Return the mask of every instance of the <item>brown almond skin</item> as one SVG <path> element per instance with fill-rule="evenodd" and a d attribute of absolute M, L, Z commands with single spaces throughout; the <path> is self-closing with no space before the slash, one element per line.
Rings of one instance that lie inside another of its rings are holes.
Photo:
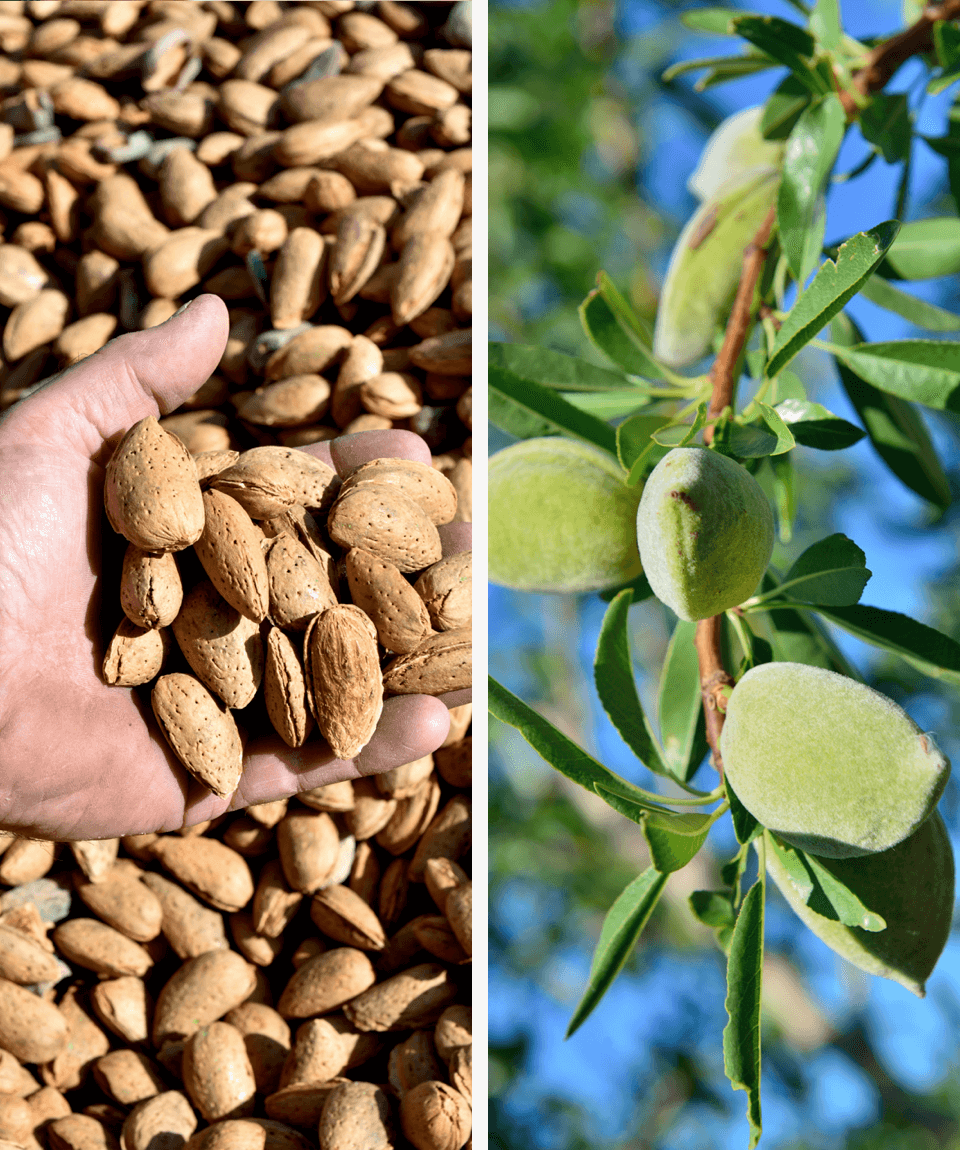
<path fill-rule="evenodd" d="M 336 1087 L 350 1080 L 340 1077 L 334 1077 L 323 1081 L 299 1082 L 290 1084 L 278 1089 L 265 1100 L 265 1111 L 274 1118 L 309 1131 L 316 1132 L 326 1100 Z"/>
<path fill-rule="evenodd" d="M 263 646 L 258 625 L 224 600 L 210 581 L 204 579 L 187 594 L 172 628 L 181 650 L 197 677 L 230 708 L 243 708 L 252 701 L 262 681 L 264 661 Z"/>
<path fill-rule="evenodd" d="M 197 1118 L 185 1095 L 179 1091 L 167 1091 L 137 1104 L 129 1113 L 123 1125 L 121 1139 L 124 1150 L 145 1150 L 158 1144 L 181 1145 L 196 1130 Z"/>
<path fill-rule="evenodd" d="M 259 934 L 253 928 L 251 914 L 241 911 L 230 915 L 230 928 L 237 948 L 247 960 L 260 967 L 267 967 L 275 960 L 283 946 L 282 940 Z"/>
<path fill-rule="evenodd" d="M 403 1132 L 417 1150 L 461 1150 L 471 1136 L 472 1112 L 468 1102 L 457 1090 L 441 1081 L 425 1081 L 402 1095 L 400 1111 Z"/>
<path fill-rule="evenodd" d="M 167 629 L 145 629 L 133 623 L 124 615 L 109 642 L 102 666 L 103 680 L 108 685 L 126 687 L 138 686 L 149 682 L 160 673 L 170 648 L 170 635 Z"/>
<path fill-rule="evenodd" d="M 422 1082 L 429 1081 L 441 1081 L 446 1070 L 437 1055 L 432 1033 L 428 1030 L 417 1030 L 391 1051 L 391 1082 L 401 1096 Z"/>
<path fill-rule="evenodd" d="M 354 785 L 354 808 L 344 816 L 345 826 L 358 842 L 370 839 L 386 826 L 396 809 L 397 801 L 380 790 L 377 786 L 375 777 L 357 779 Z"/>
<path fill-rule="evenodd" d="M 437 905 L 441 913 L 445 913 L 447 898 L 453 890 L 469 881 L 467 873 L 452 860 L 441 856 L 427 860 L 424 869 L 424 882 L 431 897 Z"/>
<path fill-rule="evenodd" d="M 458 887 L 448 895 L 444 912 L 462 948 L 467 955 L 472 955 L 472 882 L 467 882 Z"/>
<path fill-rule="evenodd" d="M 183 1061 L 183 1081 L 188 1094 L 203 1117 L 211 1122 L 226 1118 L 240 1118 L 252 1113 L 256 1088 L 253 1070 L 240 1032 L 226 1022 L 215 1021 L 195 1031 L 185 1043 Z"/>
<path fill-rule="evenodd" d="M 158 898 L 162 911 L 162 933 L 180 959 L 192 958 L 214 950 L 223 950 L 228 948 L 222 915 L 215 910 L 206 907 L 179 885 L 159 874 L 148 871 L 143 874 L 142 883 Z"/>
<path fill-rule="evenodd" d="M 270 602 L 269 614 L 272 621 L 279 627 L 305 632 L 311 619 L 326 608 L 336 606 L 337 599 L 323 567 L 303 545 L 289 535 L 283 533 L 272 540 L 266 551 L 266 562 L 269 582 Z"/>
<path fill-rule="evenodd" d="M 426 606 L 432 626 L 439 631 L 459 630 L 470 626 L 472 617 L 472 552 L 468 551 L 446 557 L 423 572 L 414 585 L 414 589 Z"/>
<path fill-rule="evenodd" d="M 276 731 L 291 748 L 302 746 L 313 728 L 313 720 L 306 706 L 305 683 L 301 661 L 293 642 L 279 627 L 270 627 L 265 646 L 264 694 L 267 711 Z"/>
<path fill-rule="evenodd" d="M 138 1044 L 146 1043 L 149 1039 L 152 1002 L 147 994 L 143 980 L 133 976 L 124 976 L 119 978 L 105 979 L 96 984 L 91 991 L 91 1003 L 98 1018 L 111 1031 L 127 1043 Z"/>
<path fill-rule="evenodd" d="M 368 1150 L 390 1150 L 395 1144 L 395 1126 L 387 1094 L 372 1082 L 347 1082 L 335 1088 L 325 1102 L 319 1125 L 319 1140 L 324 1150 L 354 1150 L 361 1146 Z"/>
<path fill-rule="evenodd" d="M 119 1150 L 118 1142 L 114 1134 L 93 1117 L 83 1114 L 72 1114 L 55 1120 L 46 1128 L 47 1142 L 51 1150 Z"/>
<path fill-rule="evenodd" d="M 108 1096 L 122 1106 L 132 1106 L 163 1091 L 163 1082 L 154 1065 L 143 1053 L 129 1049 L 113 1051 L 97 1060 L 93 1067 L 94 1078 Z"/>
<path fill-rule="evenodd" d="M 58 950 L 70 961 L 100 974 L 114 976 L 130 975 L 143 976 L 154 964 L 149 954 L 142 946 L 105 924 L 94 919 L 77 918 L 65 921 L 53 931 L 53 940 Z"/>
<path fill-rule="evenodd" d="M 342 946 L 318 955 L 304 963 L 292 976 L 284 990 L 277 1005 L 278 1012 L 286 1018 L 309 1018 L 333 1011 L 375 983 L 376 975 L 371 962 L 361 950 L 347 946 Z"/>
<path fill-rule="evenodd" d="M 395 565 L 361 548 L 352 548 L 345 558 L 345 568 L 353 602 L 369 616 L 375 626 L 380 643 L 388 650 L 399 654 L 413 651 L 432 631 L 428 610 L 419 594 L 410 585 Z"/>
<path fill-rule="evenodd" d="M 438 963 L 426 963 L 413 966 L 364 992 L 344 1007 L 345 1016 L 360 1030 L 379 1032 L 414 1029 L 432 1025 L 438 1020 L 442 1012 L 456 998 L 457 988 L 450 978 L 447 968 Z"/>
<path fill-rule="evenodd" d="M 98 882 L 78 881 L 76 885 L 77 892 L 85 904 L 107 924 L 137 942 L 148 942 L 160 935 L 163 913 L 159 899 L 141 882 L 122 874 L 113 879 L 108 877 Z"/>
<path fill-rule="evenodd" d="M 297 796 L 298 801 L 316 810 L 335 812 L 343 812 L 351 810 L 354 804 L 353 785 L 352 781 L 348 779 L 302 792 Z"/>
<path fill-rule="evenodd" d="M 425 915 L 420 918 L 415 928 L 415 936 L 424 950 L 446 963 L 456 965 L 469 962 L 470 958 L 459 944 L 449 923 L 442 915 Z"/>
<path fill-rule="evenodd" d="M 126 550 L 121 573 L 120 604 L 129 621 L 142 628 L 161 628 L 169 626 L 179 612 L 183 597 L 183 589 L 176 563 L 171 553 L 156 554 L 144 551 L 131 544 Z"/>
<path fill-rule="evenodd" d="M 61 974 L 57 960 L 33 938 L 22 931 L 0 923 L 0 977 L 22 986 L 43 982 L 57 981 Z"/>
<path fill-rule="evenodd" d="M 337 757 L 346 760 L 352 758 L 370 741 L 382 711 L 381 675 L 375 628 L 369 618 L 360 608 L 350 604 L 339 604 L 319 612 L 309 624 L 304 642 L 305 670 L 308 698 L 320 731 Z"/>
<path fill-rule="evenodd" d="M 288 813 L 277 827 L 277 840 L 284 876 L 292 889 L 303 894 L 313 894 L 328 880 L 337 863 L 340 841 L 336 825 L 328 813 L 309 810 L 294 809 Z"/>
<path fill-rule="evenodd" d="M 279 937 L 297 910 L 303 898 L 303 893 L 290 887 L 287 882 L 280 859 L 271 859 L 263 866 L 254 895 L 252 917 L 253 926 L 258 933 L 274 938 Z"/>
<path fill-rule="evenodd" d="M 184 963 L 165 985 L 158 998 L 153 1027 L 153 1041 L 158 1050 L 167 1041 L 185 1040 L 203 1026 L 218 1019 L 247 999 L 256 987 L 255 968 L 234 951 L 224 950 L 208 952 Z"/>
<path fill-rule="evenodd" d="M 472 1045 L 472 1011 L 470 1006 L 463 1004 L 453 1004 L 441 1014 L 434 1031 L 435 1044 L 440 1057 L 449 1064 L 458 1048 Z"/>
<path fill-rule="evenodd" d="M 147 417 L 137 423 L 124 435 L 107 465 L 104 492 L 106 513 L 112 528 L 144 551 L 179 551 L 197 542 L 204 529 L 204 513 L 200 488 L 192 458 L 177 438 L 163 430 L 154 417 Z"/>
<path fill-rule="evenodd" d="M 316 1018 L 303 1023 L 297 1030 L 293 1047 L 281 1074 L 281 1089 L 301 1083 L 317 1083 L 326 1081 L 374 1056 L 382 1048 L 383 1042 L 375 1035 L 360 1032 L 340 1013 L 324 1018 Z M 275 1117 L 281 1117 L 271 1111 L 268 1101 L 268 1113 Z"/>
<path fill-rule="evenodd" d="M 382 950 L 386 943 L 386 936 L 376 915 L 367 903 L 346 885 L 331 885 L 315 893 L 310 912 L 312 920 L 327 937 L 350 946 L 365 950 Z"/>
<path fill-rule="evenodd" d="M 243 1037 L 244 1043 L 256 1083 L 257 1092 L 264 1095 L 273 1094 L 278 1088 L 283 1064 L 291 1046 L 290 1028 L 276 1009 L 261 1003 L 247 1002 L 225 1014 L 224 1021 L 235 1027 Z"/>
<path fill-rule="evenodd" d="M 457 498 L 456 491 L 448 479 L 436 469 L 418 461 L 400 459 L 380 458 L 368 462 L 355 469 L 343 482 L 341 493 L 368 481 L 396 486 L 404 494 L 419 504 L 435 525 L 441 525 L 452 521 L 457 510 Z"/>
<path fill-rule="evenodd" d="M 69 986 L 59 1005 L 59 1010 L 67 1025 L 67 1040 L 57 1055 L 48 1063 L 41 1066 L 40 1073 L 45 1084 L 61 1090 L 73 1089 L 83 1082 L 93 1061 L 107 1052 L 109 1048 L 109 1039 L 89 1016 L 78 1000 L 80 990 L 77 984 Z"/>
<path fill-rule="evenodd" d="M 243 750 L 236 724 L 229 710 L 218 701 L 199 680 L 181 672 L 160 677 L 151 694 L 151 703 L 162 732 L 180 761 L 192 775 L 221 798 L 229 797 L 237 789 L 243 768 Z"/>
<path fill-rule="evenodd" d="M 234 912 L 245 906 L 253 896 L 254 886 L 250 870 L 242 856 L 217 840 L 201 836 L 182 837 L 168 834 L 151 845 L 151 853 L 186 886 L 219 910 Z"/>
<path fill-rule="evenodd" d="M 205 526 L 195 545 L 195 551 L 209 578 L 225 600 L 242 614 L 258 623 L 266 617 L 269 605 L 269 584 L 260 542 L 262 535 L 248 515 L 236 501 L 221 491 L 207 490 L 201 494 L 205 512 Z"/>
<path fill-rule="evenodd" d="M 468 789 L 472 784 L 472 738 L 467 737 L 452 745 L 439 748 L 435 754 L 436 768 L 441 778 L 450 785 L 459 789 Z"/>
<path fill-rule="evenodd" d="M 442 555 L 442 548 L 436 527 L 419 505 L 394 487 L 378 483 L 363 483 L 341 491 L 329 514 L 327 526 L 331 539 L 345 549 L 359 547 L 392 563 L 402 572 L 420 571 L 438 561 Z"/>
<path fill-rule="evenodd" d="M 384 691 L 390 695 L 413 694 L 437 695 L 471 686 L 472 680 L 472 640 L 470 628 L 465 628 L 431 635 L 414 651 L 391 660 L 384 669 Z"/>

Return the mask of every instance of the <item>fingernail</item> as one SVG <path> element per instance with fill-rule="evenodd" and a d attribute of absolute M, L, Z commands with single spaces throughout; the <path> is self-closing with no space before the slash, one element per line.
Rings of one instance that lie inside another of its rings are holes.
<path fill-rule="evenodd" d="M 189 301 L 176 310 L 171 319 L 181 315 L 189 309 L 196 301 L 195 299 Z"/>

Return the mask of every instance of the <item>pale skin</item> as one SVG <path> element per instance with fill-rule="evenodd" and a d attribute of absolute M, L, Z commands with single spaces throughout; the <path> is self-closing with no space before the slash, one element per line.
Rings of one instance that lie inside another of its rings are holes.
<path fill-rule="evenodd" d="M 100 547 L 111 533 L 103 512 L 104 467 L 124 431 L 142 418 L 170 414 L 215 371 L 227 339 L 228 315 L 220 298 L 205 295 L 160 327 L 122 336 L 10 408 L 0 420 L 0 827 L 28 837 L 73 840 L 177 829 L 256 803 L 271 801 L 335 781 L 379 773 L 424 756 L 439 747 L 449 731 L 449 707 L 469 700 L 465 691 L 439 699 L 421 695 L 387 699 L 374 738 L 353 762 L 338 761 L 317 737 L 293 751 L 276 736 L 250 738 L 245 747 L 244 772 L 239 789 L 231 799 L 219 799 L 187 774 L 162 737 L 146 700 L 131 689 L 105 686 L 100 674 L 105 645 L 118 619 L 116 606 L 101 603 Z M 370 432 L 310 448 L 342 472 L 378 455 L 431 461 L 426 443 L 406 431 Z M 445 554 L 470 548 L 468 524 L 441 527 Z"/>

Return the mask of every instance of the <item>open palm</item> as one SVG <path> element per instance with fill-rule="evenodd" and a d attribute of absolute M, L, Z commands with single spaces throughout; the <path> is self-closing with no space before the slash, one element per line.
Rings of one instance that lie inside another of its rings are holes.
<path fill-rule="evenodd" d="M 218 364 L 227 337 L 227 311 L 217 296 L 202 296 L 162 326 L 116 339 L 99 352 L 57 376 L 0 417 L 0 827 L 27 836 L 67 840 L 175 829 L 245 805 L 276 799 L 337 780 L 390 769 L 437 749 L 449 729 L 448 704 L 464 701 L 416 696 L 388 699 L 374 738 L 353 763 L 337 760 L 323 741 L 293 751 L 277 737 L 252 738 L 246 747 L 244 776 L 233 799 L 219 799 L 186 773 L 163 739 L 148 706 L 134 690 L 105 686 L 100 676 L 105 639 L 101 617 L 102 572 L 100 568 L 104 467 L 123 431 L 142 418 L 170 413 L 208 378 Z M 430 460 L 424 442 L 406 432 L 379 432 L 314 447 L 312 451 L 343 471 L 379 454 Z M 445 551 L 469 547 L 463 524 L 448 528 Z"/>

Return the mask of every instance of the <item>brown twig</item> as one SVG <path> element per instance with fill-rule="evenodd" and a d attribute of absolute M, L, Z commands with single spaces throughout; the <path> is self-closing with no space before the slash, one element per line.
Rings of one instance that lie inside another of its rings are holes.
<path fill-rule="evenodd" d="M 704 432 L 704 441 L 709 444 L 713 437 L 713 422 L 719 418 L 725 408 L 733 405 L 736 366 L 753 325 L 753 303 L 755 291 L 766 259 L 776 212 L 775 207 L 771 207 L 763 223 L 744 253 L 743 269 L 736 297 L 726 329 L 723 344 L 710 372 L 713 388 L 707 415 L 708 424 Z"/>
<path fill-rule="evenodd" d="M 699 621 L 696 628 L 694 642 L 699 664 L 701 693 L 705 716 L 707 741 L 713 753 L 713 762 L 722 780 L 723 766 L 719 746 L 719 740 L 725 713 L 720 707 L 725 687 L 733 687 L 734 680 L 724 667 L 721 649 L 721 631 L 722 615 L 717 615 Z"/>

